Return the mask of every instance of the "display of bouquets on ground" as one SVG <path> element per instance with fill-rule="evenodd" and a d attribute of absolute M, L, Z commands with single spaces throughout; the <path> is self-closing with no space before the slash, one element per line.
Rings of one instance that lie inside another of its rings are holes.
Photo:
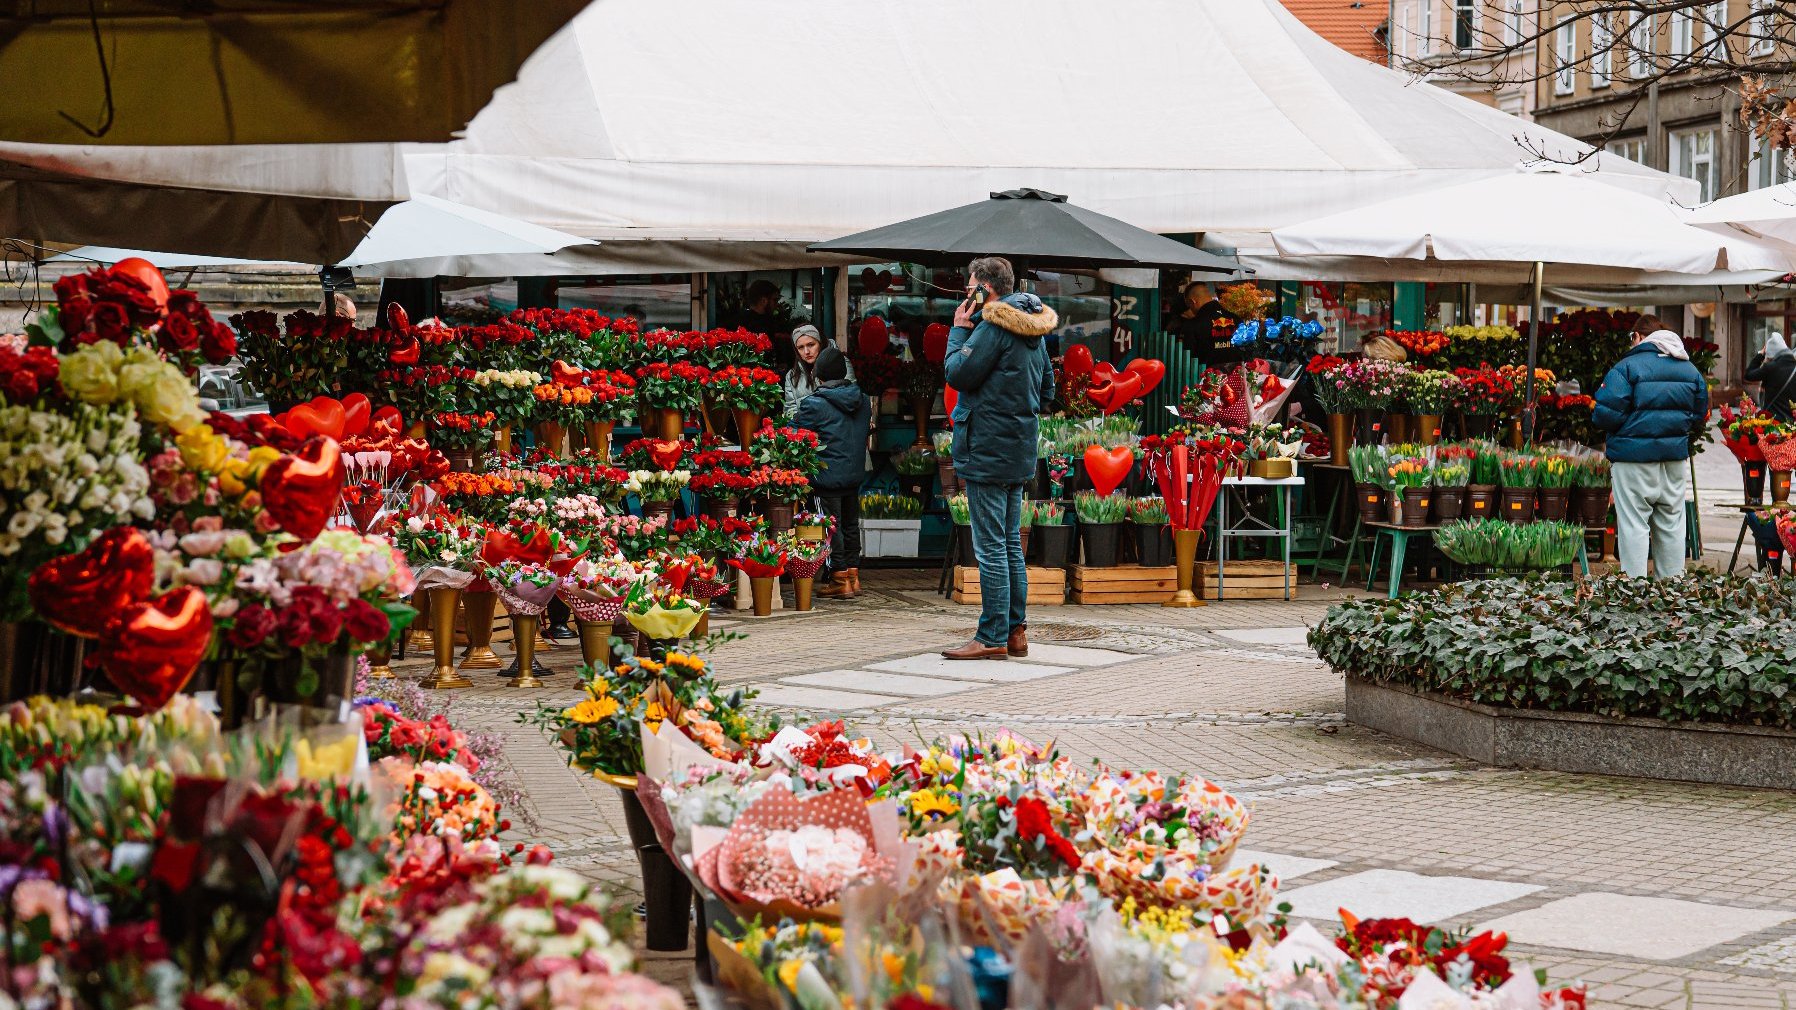
<path fill-rule="evenodd" d="M 742 757 L 744 742 L 763 728 L 752 722 L 744 707 L 754 692 L 739 689 L 727 690 L 717 683 L 707 662 L 697 653 L 674 649 L 658 659 L 626 649 L 611 669 L 587 666 L 578 671 L 584 698 L 574 705 L 541 703 L 534 712 L 519 714 L 519 722 L 535 725 L 554 738 L 565 751 L 571 768 L 633 786 L 632 778 L 644 771 L 644 736 L 653 737 L 665 727 L 676 730 L 710 756 L 727 761 Z"/>
<path fill-rule="evenodd" d="M 1741 464 L 1763 461 L 1765 457 L 1762 443 L 1767 435 L 1783 432 L 1785 425 L 1768 412 L 1759 407 L 1750 396 L 1743 396 L 1738 404 L 1720 406 L 1717 426 L 1722 436 L 1723 443 Z"/>
<path fill-rule="evenodd" d="M 653 571 L 630 561 L 622 553 L 590 551 L 578 560 L 562 578 L 557 591 L 579 621 L 608 625 L 621 616 L 625 597 L 630 587 L 638 581 L 654 577 Z"/>

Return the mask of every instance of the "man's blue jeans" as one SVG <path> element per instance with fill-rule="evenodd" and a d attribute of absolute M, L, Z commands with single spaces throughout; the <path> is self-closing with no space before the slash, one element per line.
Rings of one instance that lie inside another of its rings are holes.
<path fill-rule="evenodd" d="M 1001 648 L 1007 645 L 1010 631 L 1026 623 L 1027 573 L 1020 537 L 1024 484 L 1000 484 L 968 481 L 966 485 L 969 505 L 973 548 L 979 573 L 982 610 L 975 638 L 984 645 Z"/>

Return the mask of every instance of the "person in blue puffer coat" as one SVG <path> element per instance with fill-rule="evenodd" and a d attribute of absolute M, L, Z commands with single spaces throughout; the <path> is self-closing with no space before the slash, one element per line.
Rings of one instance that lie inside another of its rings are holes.
<path fill-rule="evenodd" d="M 1633 347 L 1608 373 L 1595 395 L 1592 422 L 1608 433 L 1606 454 L 1612 465 L 1612 485 L 1617 521 L 1617 552 L 1622 568 L 1629 576 L 1645 577 L 1649 554 L 1658 578 L 1676 577 L 1683 573 L 1686 547 L 1685 500 L 1688 493 L 1690 438 L 1708 422 L 1709 400 L 1706 378 L 1691 362 L 1681 337 L 1652 315 L 1642 315 L 1633 329 Z"/>

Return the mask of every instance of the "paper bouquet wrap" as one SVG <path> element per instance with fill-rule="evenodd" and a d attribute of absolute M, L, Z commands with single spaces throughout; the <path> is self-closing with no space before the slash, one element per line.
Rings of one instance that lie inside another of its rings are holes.
<path fill-rule="evenodd" d="M 1147 772 L 1124 779 L 1112 775 L 1100 777 L 1086 792 L 1086 824 L 1096 837 L 1111 839 L 1114 849 L 1140 842 L 1145 853 L 1155 857 L 1178 857 L 1204 863 L 1214 872 L 1227 867 L 1251 817 L 1247 807 L 1221 787 L 1202 778 L 1183 779 L 1174 790 L 1160 772 Z M 1155 836 L 1163 830 L 1162 823 L 1181 811 L 1190 830 L 1186 838 L 1167 841 Z"/>
<path fill-rule="evenodd" d="M 416 590 L 421 591 L 438 588 L 461 590 L 469 587 L 474 580 L 473 572 L 441 566 L 429 566 L 415 570 Z"/>
<path fill-rule="evenodd" d="M 1766 459 L 1764 451 L 1760 444 L 1744 439 L 1731 439 L 1723 438 L 1723 443 L 1740 463 L 1762 462 Z"/>
<path fill-rule="evenodd" d="M 703 609 L 687 607 L 668 608 L 656 603 L 651 605 L 642 613 L 628 612 L 624 615 L 632 626 L 652 639 L 667 640 L 681 639 L 690 633 L 705 613 Z"/>
<path fill-rule="evenodd" d="M 841 922 L 840 893 L 847 887 L 870 881 L 890 882 L 908 876 L 916 857 L 916 845 L 901 839 L 896 809 L 889 801 L 869 806 L 856 790 L 846 788 L 799 798 L 783 785 L 775 785 L 741 813 L 715 845 L 694 831 L 694 865 L 701 882 L 743 919 Z"/>
<path fill-rule="evenodd" d="M 1080 868 L 1094 879 L 1100 892 L 1119 901 L 1132 897 L 1142 907 L 1185 907 L 1195 911 L 1200 922 L 1221 911 L 1241 926 L 1262 922 L 1276 894 L 1277 878 L 1263 865 L 1253 864 L 1216 873 L 1199 854 L 1156 848 L 1136 843 L 1120 848 L 1106 848 L 1088 854 Z"/>
<path fill-rule="evenodd" d="M 980 876 L 948 877 L 939 885 L 938 900 L 957 912 L 963 944 L 1009 949 L 1022 942 L 1033 929 L 1047 926 L 1055 917 L 1068 882 L 1064 879 L 1023 879 L 1014 869 L 1006 868 Z"/>
<path fill-rule="evenodd" d="M 823 565 L 823 560 L 819 558 L 807 560 L 789 559 L 786 563 L 785 570 L 786 574 L 795 578 L 814 578 Z"/>
<path fill-rule="evenodd" d="M 1794 438 L 1772 444 L 1761 443 L 1764 458 L 1770 469 L 1786 471 L 1796 470 L 1796 438 Z"/>
<path fill-rule="evenodd" d="M 617 595 L 605 595 L 564 581 L 558 588 L 558 595 L 578 620 L 583 622 L 610 624 L 623 613 L 624 597 Z"/>
<path fill-rule="evenodd" d="M 712 578 L 692 577 L 686 582 L 684 594 L 695 599 L 708 600 L 723 595 L 731 590 L 730 583 Z"/>
<path fill-rule="evenodd" d="M 496 590 L 508 613 L 523 616 L 540 616 L 557 593 L 559 585 L 556 581 L 538 585 L 519 574 L 514 576 L 508 581 L 495 581 L 495 577 L 489 577 L 489 581 L 493 581 Z"/>

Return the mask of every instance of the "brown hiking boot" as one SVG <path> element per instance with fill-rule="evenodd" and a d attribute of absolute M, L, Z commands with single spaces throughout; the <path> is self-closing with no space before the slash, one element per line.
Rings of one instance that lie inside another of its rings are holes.
<path fill-rule="evenodd" d="M 851 585 L 851 591 L 854 596 L 858 596 L 862 590 L 859 578 L 859 573 L 858 568 L 851 568 L 845 570 L 844 574 L 847 576 Z"/>
<path fill-rule="evenodd" d="M 819 598 L 832 599 L 850 599 L 854 596 L 852 584 L 849 575 L 845 572 L 838 572 L 833 574 L 832 581 L 828 584 L 814 590 L 814 595 Z"/>
<path fill-rule="evenodd" d="M 1026 625 L 1019 625 L 1011 630 L 1007 644 L 1007 655 L 1014 657 L 1023 658 L 1028 656 L 1028 643 L 1026 637 Z"/>
<path fill-rule="evenodd" d="M 989 646 L 975 639 L 964 645 L 951 649 L 945 650 L 940 654 L 945 658 L 951 660 L 970 660 L 989 659 L 1004 660 L 1009 657 L 1004 646 Z"/>

